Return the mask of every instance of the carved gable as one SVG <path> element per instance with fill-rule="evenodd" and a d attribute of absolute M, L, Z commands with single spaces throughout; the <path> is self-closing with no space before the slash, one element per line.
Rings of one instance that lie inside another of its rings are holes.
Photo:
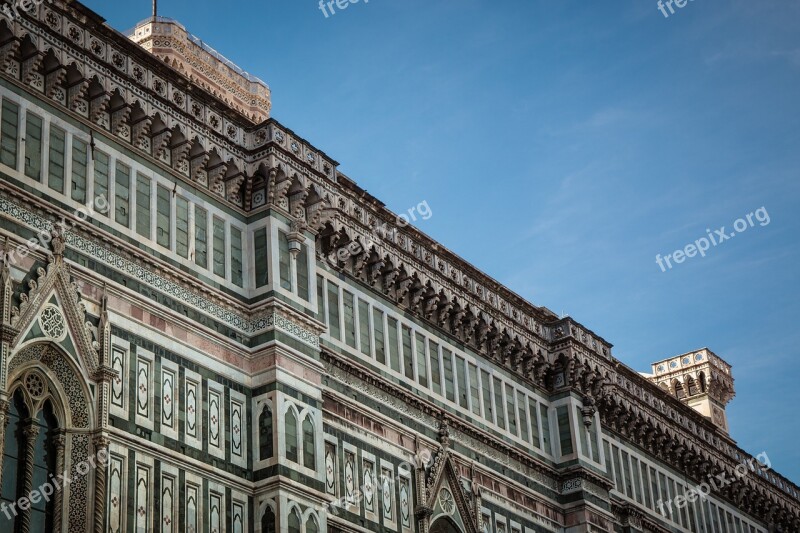
<path fill-rule="evenodd" d="M 19 307 L 11 306 L 4 327 L 12 337 L 10 345 L 13 349 L 34 338 L 46 339 L 60 345 L 67 351 L 74 354 L 89 376 L 98 371 L 100 347 L 97 328 L 87 321 L 85 304 L 81 301 L 77 286 L 71 278 L 69 266 L 63 260 L 63 242 L 57 242 L 62 237 L 55 233 L 53 241 L 54 253 L 49 256 L 46 268 L 39 267 L 28 279 L 27 286 L 19 295 Z"/>
<path fill-rule="evenodd" d="M 417 492 L 418 499 L 416 513 L 421 532 L 427 533 L 439 519 L 452 521 L 467 533 L 480 533 L 481 528 L 480 497 L 479 487 L 474 482 L 472 492 L 464 488 L 449 447 L 449 431 L 443 419 L 440 428 L 440 448 L 433 457 L 432 465 L 426 473 L 423 467 L 417 473 L 424 477 Z"/>

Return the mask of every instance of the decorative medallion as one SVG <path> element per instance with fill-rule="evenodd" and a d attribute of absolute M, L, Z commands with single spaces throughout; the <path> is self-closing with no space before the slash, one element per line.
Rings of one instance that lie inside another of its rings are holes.
<path fill-rule="evenodd" d="M 143 69 L 139 66 L 135 66 L 132 71 L 134 79 L 141 84 L 144 80 L 144 73 Z"/>
<path fill-rule="evenodd" d="M 105 48 L 103 44 L 98 40 L 92 39 L 90 44 L 90 48 L 93 53 L 98 56 L 103 56 Z"/>
<path fill-rule="evenodd" d="M 439 503 L 443 511 L 448 515 L 452 515 L 455 509 L 455 504 L 453 495 L 449 489 L 443 486 L 439 493 Z"/>
<path fill-rule="evenodd" d="M 382 489 L 383 505 L 384 517 L 389 520 L 392 520 L 392 493 L 390 479 L 391 474 L 388 470 L 384 470 L 383 473 Z"/>
<path fill-rule="evenodd" d="M 402 521 L 404 527 L 410 527 L 409 490 L 407 481 L 403 479 L 400 489 L 400 509 Z"/>
<path fill-rule="evenodd" d="M 46 9 L 45 20 L 46 22 L 51 29 L 58 30 L 60 27 L 60 20 L 58 16 L 52 11 Z"/>
<path fill-rule="evenodd" d="M 25 377 L 24 381 L 25 387 L 31 397 L 38 400 L 43 397 L 46 391 L 47 390 L 43 379 L 37 372 L 31 372 Z"/>
<path fill-rule="evenodd" d="M 328 493 L 335 494 L 335 460 L 333 454 L 334 453 L 332 449 L 328 449 L 325 458 L 326 489 Z"/>
<path fill-rule="evenodd" d="M 165 84 L 162 80 L 156 79 L 153 82 L 153 88 L 159 95 L 164 96 L 166 92 L 166 86 Z"/>
<path fill-rule="evenodd" d="M 252 207 L 259 207 L 265 204 L 265 199 L 266 199 L 264 190 L 259 190 L 253 194 L 252 203 Z"/>
<path fill-rule="evenodd" d="M 69 37 L 75 42 L 77 43 L 81 41 L 83 36 L 81 31 L 78 27 L 70 25 L 68 32 Z"/>
<path fill-rule="evenodd" d="M 53 305 L 48 305 L 42 310 L 39 320 L 41 329 L 45 336 L 57 341 L 63 340 L 66 336 L 67 330 L 65 320 L 58 308 Z"/>
<path fill-rule="evenodd" d="M 365 504 L 365 508 L 369 511 L 372 511 L 374 506 L 374 490 L 373 469 L 372 464 L 366 463 L 364 468 L 363 491 Z"/>
<path fill-rule="evenodd" d="M 346 454 L 345 473 L 345 493 L 347 501 L 351 503 L 355 501 L 354 495 L 355 487 L 353 458 L 352 454 Z"/>

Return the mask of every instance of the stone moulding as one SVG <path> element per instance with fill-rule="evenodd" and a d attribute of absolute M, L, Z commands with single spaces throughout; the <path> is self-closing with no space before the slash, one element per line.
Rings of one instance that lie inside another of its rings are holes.
<path fill-rule="evenodd" d="M 297 324 L 285 317 L 274 313 L 258 317 L 252 317 L 234 312 L 213 301 L 126 258 L 72 231 L 67 231 L 65 235 L 65 241 L 70 248 L 136 279 L 153 289 L 174 298 L 246 335 L 252 336 L 276 328 L 315 348 L 319 348 L 320 344 L 318 333 Z M 11 219 L 36 231 L 51 231 L 54 223 L 6 198 L 0 196 L 0 213 Z"/>
<path fill-rule="evenodd" d="M 381 404 L 386 405 L 420 422 L 424 425 L 433 428 L 437 427 L 437 422 L 443 414 L 440 409 L 413 394 L 379 378 L 357 363 L 323 348 L 321 357 L 328 375 L 349 387 L 357 389 Z M 511 461 L 515 461 L 531 470 L 530 477 L 548 489 L 556 492 L 560 489 L 553 470 L 526 454 L 510 446 L 454 416 L 444 414 L 450 428 L 459 433 L 459 439 L 463 438 L 465 445 L 474 447 L 483 454 L 508 467 L 514 466 Z"/>

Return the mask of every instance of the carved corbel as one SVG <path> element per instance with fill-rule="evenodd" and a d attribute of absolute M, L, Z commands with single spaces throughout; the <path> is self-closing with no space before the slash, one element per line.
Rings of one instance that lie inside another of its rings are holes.
<path fill-rule="evenodd" d="M 208 168 L 207 172 L 209 189 L 220 196 L 224 196 L 224 186 L 223 179 L 226 169 L 225 164 L 221 163 L 212 168 Z"/>
<path fill-rule="evenodd" d="M 10 67 L 12 60 L 13 62 L 16 58 L 21 44 L 18 38 L 13 38 L 0 47 L 0 67 L 5 71 Z"/>
<path fill-rule="evenodd" d="M 166 149 L 169 142 L 174 133 L 169 128 L 165 127 L 162 131 L 155 132 L 152 134 L 151 145 L 151 155 L 155 158 L 163 161 L 166 157 L 167 154 Z"/>
<path fill-rule="evenodd" d="M 132 134 L 131 139 L 132 144 L 137 147 L 143 149 L 148 149 L 147 140 L 149 139 L 152 122 L 153 121 L 151 117 L 145 115 L 141 118 L 131 124 L 131 130 Z"/>
<path fill-rule="evenodd" d="M 67 106 L 72 110 L 77 111 L 80 106 L 81 108 L 81 102 L 85 97 L 90 85 L 90 81 L 86 79 L 81 79 L 67 88 Z"/>
<path fill-rule="evenodd" d="M 188 154 L 192 144 L 187 140 L 182 141 L 169 147 L 170 155 L 170 163 L 173 169 L 184 174 L 189 175 Z"/>
<path fill-rule="evenodd" d="M 35 77 L 44 59 L 44 55 L 38 52 L 36 52 L 21 61 L 21 79 L 24 84 L 30 84 Z"/>
<path fill-rule="evenodd" d="M 99 123 L 103 117 L 103 115 L 107 110 L 112 96 L 106 92 L 102 92 L 90 100 L 89 105 L 89 117 L 92 122 Z"/>
<path fill-rule="evenodd" d="M 379 255 L 374 254 L 368 265 L 367 280 L 370 286 L 375 286 L 381 277 L 381 272 L 385 265 L 384 261 L 383 261 Z"/>
<path fill-rule="evenodd" d="M 443 289 L 438 295 L 437 308 L 437 314 L 438 316 L 436 321 L 439 326 L 443 328 L 449 323 L 449 318 L 450 312 L 453 307 L 453 302 L 449 300 Z"/>
<path fill-rule="evenodd" d="M 61 86 L 67 75 L 67 71 L 65 67 L 59 65 L 45 74 L 45 95 L 49 98 L 53 99 L 61 88 Z"/>
<path fill-rule="evenodd" d="M 121 135 L 125 136 L 128 128 L 128 121 L 132 111 L 131 106 L 127 104 L 125 104 L 114 110 L 111 110 L 111 132 L 116 135 Z"/>
<path fill-rule="evenodd" d="M 399 274 L 399 271 L 390 263 L 386 263 L 381 273 L 382 277 L 382 289 L 383 293 L 388 295 L 394 285 L 395 281 Z"/>

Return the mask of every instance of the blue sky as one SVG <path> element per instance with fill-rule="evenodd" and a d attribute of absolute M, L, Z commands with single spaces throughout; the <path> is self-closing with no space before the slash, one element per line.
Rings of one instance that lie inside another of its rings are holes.
<path fill-rule="evenodd" d="M 798 273 L 800 250 L 800 3 L 783 0 L 695 0 L 666 19 L 652 0 L 590 2 L 583 0 L 372 0 L 355 4 L 326 19 L 315 0 L 248 0 L 232 2 L 160 0 L 160 14 L 180 19 L 190 31 L 272 86 L 273 116 L 342 163 L 341 170 L 398 213 L 426 200 L 435 214 L 418 227 L 532 302 L 571 315 L 615 345 L 615 356 L 638 371 L 648 371 L 652 361 L 707 346 L 732 364 L 738 395 L 727 408 L 734 439 L 754 455 L 765 450 L 777 470 L 800 484 L 800 433 L 795 406 L 800 402 L 800 311 Z M 664 273 L 654 261 L 712 232 L 764 206 L 771 223 L 754 227 Z M 149 15 L 150 2 L 85 1 L 113 26 L 124 30 Z"/>

